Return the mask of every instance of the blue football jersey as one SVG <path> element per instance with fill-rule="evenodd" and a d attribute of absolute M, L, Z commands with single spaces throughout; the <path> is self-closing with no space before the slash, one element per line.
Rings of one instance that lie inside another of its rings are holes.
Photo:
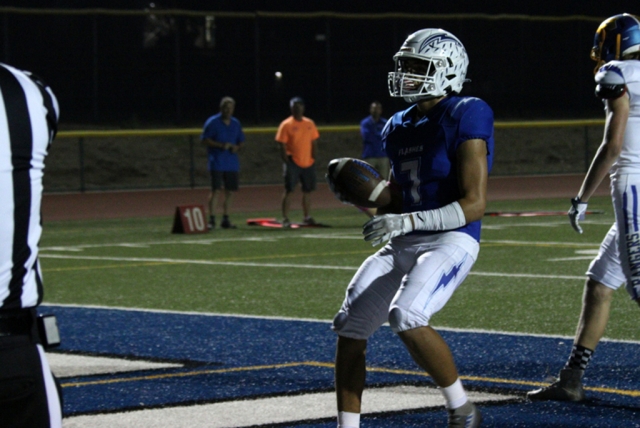
<path fill-rule="evenodd" d="M 488 153 L 487 157 L 488 169 L 491 170 L 494 150 L 494 121 L 492 109 L 481 99 L 470 97 L 448 96 L 433 107 L 427 114 L 415 122 L 417 105 L 413 105 L 406 110 L 396 113 L 387 123 L 382 133 L 382 137 L 386 152 L 391 162 L 393 176 L 401 187 L 403 195 L 403 212 L 413 212 L 440 208 L 458 200 L 460 196 L 457 173 L 457 149 L 464 142 L 471 139 L 481 139 L 486 141 Z M 469 234 L 479 242 L 481 221 L 475 221 L 455 230 Z M 434 233 L 432 232 L 414 232 L 418 233 Z"/>
<path fill-rule="evenodd" d="M 235 117 L 231 117 L 230 125 L 226 125 L 222 119 L 222 115 L 219 113 L 207 119 L 203 128 L 201 139 L 209 138 L 215 141 L 223 143 L 239 144 L 244 142 L 245 138 L 241 124 Z M 219 148 L 207 147 L 208 157 L 208 169 L 211 171 L 239 171 L 239 158 L 237 154 Z"/>

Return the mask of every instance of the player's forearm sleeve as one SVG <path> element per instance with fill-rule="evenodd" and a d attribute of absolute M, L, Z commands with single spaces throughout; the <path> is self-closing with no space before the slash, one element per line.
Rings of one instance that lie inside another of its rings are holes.
<path fill-rule="evenodd" d="M 438 231 L 451 230 L 459 228 L 465 225 L 466 221 L 464 213 L 460 205 L 457 201 L 437 209 L 410 213 L 413 220 L 413 230 Z"/>

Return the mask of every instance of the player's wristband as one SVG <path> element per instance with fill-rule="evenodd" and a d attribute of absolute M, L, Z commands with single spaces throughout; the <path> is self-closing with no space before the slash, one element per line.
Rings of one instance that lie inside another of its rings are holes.
<path fill-rule="evenodd" d="M 464 213 L 459 203 L 456 201 L 438 209 L 429 210 L 410 213 L 413 221 L 413 230 L 438 231 L 451 230 L 459 228 L 467 224 Z"/>

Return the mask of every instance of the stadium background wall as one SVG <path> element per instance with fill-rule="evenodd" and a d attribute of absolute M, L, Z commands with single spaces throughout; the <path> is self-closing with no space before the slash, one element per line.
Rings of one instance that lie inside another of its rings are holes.
<path fill-rule="evenodd" d="M 202 187 L 210 185 L 206 164 L 206 149 L 199 142 L 200 128 L 179 129 L 86 131 L 61 131 L 48 158 L 44 182 L 46 192 L 181 187 Z M 492 176 L 584 173 L 602 138 L 603 120 L 496 122 L 496 153 Z M 279 150 L 274 140 L 276 127 L 251 127 L 245 129 L 247 139 L 244 150 L 240 152 L 242 185 L 282 183 L 282 168 Z M 319 177 L 323 177 L 329 160 L 343 156 L 356 157 L 360 156 L 361 144 L 358 125 L 330 126 L 320 126 L 319 154 L 316 163 Z"/>

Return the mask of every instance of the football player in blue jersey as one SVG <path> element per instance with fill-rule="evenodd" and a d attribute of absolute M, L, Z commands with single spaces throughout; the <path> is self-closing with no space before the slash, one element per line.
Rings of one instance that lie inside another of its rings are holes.
<path fill-rule="evenodd" d="M 601 23 L 596 32 L 590 57 L 597 62 L 595 73 L 596 95 L 604 102 L 606 118 L 604 137 L 576 197 L 571 200 L 571 207 L 568 213 L 571 226 L 579 233 L 583 232 L 579 222 L 584 219 L 588 201 L 608 173 L 610 177 L 612 199 L 616 220 L 601 243 L 599 252 L 589 266 L 584 291 L 582 309 L 571 353 L 556 382 L 528 393 L 528 399 L 537 400 L 582 401 L 585 397 L 582 381 L 584 373 L 607 326 L 613 293 L 624 284 L 632 300 L 640 305 L 640 265 L 638 261 L 640 253 L 640 215 L 638 211 L 638 189 L 640 185 L 640 19 L 627 13 L 610 17 Z"/>
<path fill-rule="evenodd" d="M 469 400 L 461 383 L 449 346 L 429 323 L 430 318 L 443 307 L 472 268 L 479 252 L 480 222 L 485 212 L 487 179 L 492 165 L 494 146 L 493 111 L 482 99 L 458 96 L 465 81 L 469 60 L 463 44 L 452 34 L 441 29 L 423 29 L 409 36 L 394 57 L 395 71 L 389 73 L 388 84 L 391 96 L 404 98 L 412 106 L 395 114 L 387 123 L 382 133 L 385 150 L 391 164 L 391 185 L 401 193 L 401 203 L 379 209 L 378 214 L 364 225 L 365 240 L 375 245 L 388 241 L 386 245 L 363 263 L 349 284 L 344 302 L 331 326 L 338 335 L 335 372 L 339 428 L 359 427 L 362 394 L 365 384 L 365 353 L 368 337 L 386 321 L 402 340 L 416 363 L 426 370 L 443 393 L 449 414 L 449 427 L 477 427 L 481 421 L 480 411 Z"/>

